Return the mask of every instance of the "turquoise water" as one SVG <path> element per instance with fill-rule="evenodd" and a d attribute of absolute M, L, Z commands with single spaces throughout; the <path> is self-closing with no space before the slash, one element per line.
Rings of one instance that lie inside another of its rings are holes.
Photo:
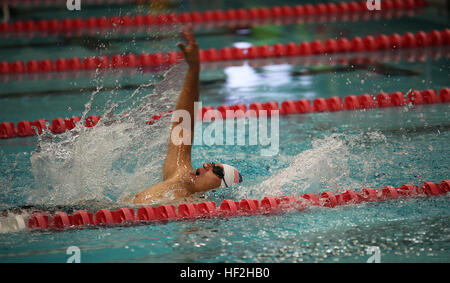
<path fill-rule="evenodd" d="M 353 205 L 330 209 L 315 207 L 303 211 L 272 215 L 176 222 L 133 227 L 117 227 L 56 232 L 23 231 L 0 234 L 0 262 L 66 262 L 68 246 L 79 246 L 82 262 L 366 262 L 370 255 L 365 253 L 368 246 L 380 247 L 381 262 L 449 262 L 449 196 L 445 196 Z M 193 146 L 193 167 L 208 161 L 224 162 L 235 165 L 242 173 L 245 181 L 241 187 L 208 192 L 203 198 L 220 203 L 223 199 L 262 198 L 267 195 L 296 195 L 307 192 L 358 190 L 365 187 L 381 188 L 386 185 L 419 184 L 426 181 L 438 182 L 449 178 L 450 107 L 447 103 L 360 111 L 280 116 L 279 154 L 266 158 L 258 153 L 264 146 Z M 166 121 L 152 127 L 126 120 L 115 126 L 102 125 L 91 131 L 81 131 L 80 137 L 70 133 L 40 139 L 36 137 L 0 140 L 0 209 L 6 209 L 24 205 L 64 205 L 68 211 L 84 200 L 101 202 L 106 207 L 115 207 L 123 194 L 136 192 L 155 183 L 160 177 L 162 160 L 159 151 L 164 150 Z M 339 71 L 338 67 L 349 67 L 347 62 L 314 64 L 314 60 L 259 60 L 234 62 L 234 66 L 204 64 L 201 76 L 201 100 L 204 105 L 246 103 L 347 95 L 448 87 L 449 62 L 446 48 L 349 55 L 349 59 L 364 58 L 370 62 L 352 70 Z M 51 78 L 3 77 L 0 92 L 0 121 L 17 121 L 88 115 L 103 115 L 112 109 L 115 114 L 132 110 L 150 100 L 161 98 L 169 106 L 177 92 L 163 90 L 161 96 L 155 95 L 165 72 L 141 72 L 137 70 L 124 70 L 119 72 L 96 75 L 84 73 L 53 74 Z M 244 34 L 224 29 L 197 30 L 200 48 L 231 46 L 239 41 L 256 45 L 347 36 L 441 29 L 448 27 L 446 19 L 432 7 L 418 14 L 385 20 L 369 20 L 362 22 L 338 22 L 331 24 L 272 24 L 249 28 Z M 34 41 L 51 42 L 46 38 L 11 40 L 8 44 L 26 43 L 32 47 L 1 50 L 0 60 L 83 56 L 127 52 L 173 51 L 179 38 L 171 31 L 172 37 L 160 40 L 129 40 L 133 35 L 108 35 L 100 38 L 123 37 L 123 42 L 117 42 L 105 49 L 89 49 L 83 43 L 59 44 L 55 47 L 33 47 Z M 81 16 L 135 13 L 137 8 L 112 6 L 93 11 L 82 11 Z M 191 6 L 187 2 L 181 1 L 168 8 L 175 11 L 206 10 L 209 5 Z M 50 17 L 71 16 L 62 9 Z M 50 11 L 38 11 L 39 17 L 49 17 Z M 149 115 L 160 108 L 151 107 L 144 112 Z M 244 7 L 236 1 L 229 7 Z M 247 2 L 248 6 L 264 5 Z M 217 6 L 209 8 L 220 9 L 230 8 Z"/>

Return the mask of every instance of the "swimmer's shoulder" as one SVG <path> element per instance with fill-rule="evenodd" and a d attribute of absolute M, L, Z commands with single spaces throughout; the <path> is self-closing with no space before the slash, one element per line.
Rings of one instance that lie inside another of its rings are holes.
<path fill-rule="evenodd" d="M 189 195 L 190 189 L 189 184 L 186 180 L 187 175 L 183 174 L 174 174 L 172 177 L 167 179 L 162 182 L 143 190 L 135 195 L 130 201 L 135 204 L 144 204 L 153 202 L 154 199 L 158 199 L 171 198 L 171 199 L 183 197 Z"/>

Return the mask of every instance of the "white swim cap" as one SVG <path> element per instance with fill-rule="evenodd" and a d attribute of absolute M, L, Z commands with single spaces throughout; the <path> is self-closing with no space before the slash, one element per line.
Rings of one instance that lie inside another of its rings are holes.
<path fill-rule="evenodd" d="M 235 167 L 226 164 L 222 164 L 224 169 L 224 177 L 221 182 L 221 187 L 227 187 L 231 186 L 235 184 L 238 184 L 242 182 L 242 177 L 241 175 Z"/>

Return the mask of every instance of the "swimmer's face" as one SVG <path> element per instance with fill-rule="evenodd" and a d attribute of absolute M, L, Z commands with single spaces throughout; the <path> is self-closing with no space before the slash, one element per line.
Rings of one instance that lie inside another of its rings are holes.
<path fill-rule="evenodd" d="M 196 191 L 207 191 L 216 188 L 220 187 L 222 179 L 217 176 L 213 171 L 213 163 L 203 163 L 203 167 L 197 169 L 193 172 L 191 174 Z M 214 166 L 223 168 L 223 165 L 219 163 L 214 163 Z"/>

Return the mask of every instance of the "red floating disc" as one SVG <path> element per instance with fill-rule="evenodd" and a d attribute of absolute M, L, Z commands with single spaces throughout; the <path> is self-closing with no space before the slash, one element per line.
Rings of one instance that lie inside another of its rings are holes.
<path fill-rule="evenodd" d="M 95 224 L 95 222 L 93 218 L 93 214 L 85 211 L 83 210 L 78 210 L 73 216 L 73 225 L 83 225 L 81 226 L 87 225 L 91 225 Z"/>
<path fill-rule="evenodd" d="M 421 186 L 421 187 L 426 195 L 437 195 L 441 194 L 441 192 L 439 188 L 439 184 L 438 183 L 426 182 Z"/>
<path fill-rule="evenodd" d="M 194 218 L 198 216 L 199 216 L 199 214 L 197 210 L 196 205 L 192 203 L 187 203 L 183 204 L 180 204 L 178 207 L 178 217 L 181 218 Z"/>
<path fill-rule="evenodd" d="M 409 196 L 414 195 L 419 193 L 418 187 L 414 185 L 409 185 L 405 184 L 398 188 L 397 187 L 397 191 L 400 195 L 405 196 Z"/>
<path fill-rule="evenodd" d="M 305 99 L 301 99 L 295 102 L 295 103 L 300 114 L 301 113 L 307 113 L 313 111 L 313 109 L 309 100 Z"/>
<path fill-rule="evenodd" d="M 138 208 L 137 220 L 143 220 L 147 221 L 156 220 L 156 215 L 153 207 L 145 206 Z"/>
<path fill-rule="evenodd" d="M 95 216 L 95 224 L 98 225 L 112 224 L 115 223 L 115 222 L 113 214 L 110 210 L 106 209 L 102 209 L 98 211 Z"/>
<path fill-rule="evenodd" d="M 130 208 L 119 208 L 118 210 L 114 211 L 113 215 L 114 217 L 114 221 L 117 223 L 130 222 L 134 222 L 136 219 L 134 212 L 134 210 Z"/>
<path fill-rule="evenodd" d="M 359 104 L 361 108 L 366 109 L 377 107 L 377 102 L 375 101 L 374 100 L 372 96 L 368 94 L 364 94 L 359 97 Z"/>
<path fill-rule="evenodd" d="M 380 198 L 378 196 L 378 192 L 376 189 L 368 188 L 363 188 L 361 192 L 362 199 L 365 201 L 376 201 Z"/>
<path fill-rule="evenodd" d="M 72 225 L 72 222 L 69 216 L 64 212 L 60 212 L 54 215 L 53 216 L 53 224 L 56 228 L 60 228 L 60 229 L 64 228 L 69 227 Z"/>
<path fill-rule="evenodd" d="M 319 204 L 321 204 L 323 206 L 330 207 L 334 207 L 339 204 L 336 198 L 332 192 L 324 192 L 320 195 Z"/>
<path fill-rule="evenodd" d="M 175 219 L 177 218 L 176 209 L 174 205 L 163 205 L 155 208 L 155 211 L 157 220 L 164 220 Z"/>
<path fill-rule="evenodd" d="M 331 111 L 337 111 L 342 110 L 342 102 L 341 97 L 335 96 L 333 97 L 329 97 L 331 98 L 326 99 L 327 105 L 328 110 Z"/>
<path fill-rule="evenodd" d="M 202 216 L 211 216 L 216 215 L 216 203 L 214 202 L 203 202 L 198 204 L 197 205 L 197 209 L 198 213 Z"/>
<path fill-rule="evenodd" d="M 281 108 L 283 114 L 293 114 L 298 113 L 298 110 L 294 101 L 290 100 L 285 100 L 287 101 L 283 101 L 281 105 L 282 106 L 282 110 Z"/>
<path fill-rule="evenodd" d="M 268 212 L 278 212 L 280 209 L 277 201 L 275 198 L 266 196 L 261 201 L 261 202 L 260 206 L 263 211 Z"/>
<path fill-rule="evenodd" d="M 328 110 L 328 106 L 326 100 L 323 98 L 317 98 L 313 100 L 313 108 L 315 112 L 323 112 Z"/>
<path fill-rule="evenodd" d="M 386 186 L 381 190 L 382 196 L 386 199 L 395 199 L 399 197 L 398 193 L 396 188 L 392 186 Z"/>
<path fill-rule="evenodd" d="M 32 136 L 36 134 L 34 130 L 31 126 L 32 126 L 32 122 L 28 121 L 20 121 L 17 125 L 17 135 L 21 137 L 23 137 Z"/>
<path fill-rule="evenodd" d="M 1 123 L 0 124 L 0 138 L 3 139 L 11 138 L 16 136 L 16 132 L 14 124 L 10 122 L 3 122 Z"/>
<path fill-rule="evenodd" d="M 57 118 L 53 120 L 51 126 L 50 125 L 50 130 L 54 133 L 61 133 L 65 131 L 66 131 L 66 123 L 64 119 L 60 118 Z"/>
<path fill-rule="evenodd" d="M 445 193 L 450 192 L 450 180 L 445 180 L 441 181 L 440 185 L 440 189 L 441 193 Z"/>
<path fill-rule="evenodd" d="M 240 210 L 248 212 L 256 212 L 259 208 L 259 204 L 258 200 L 246 199 L 242 199 L 239 205 Z"/>
<path fill-rule="evenodd" d="M 380 93 L 376 95 L 376 100 L 380 108 L 381 107 L 387 107 L 392 106 L 391 99 L 390 95 L 386 93 Z"/>
<path fill-rule="evenodd" d="M 319 205 L 319 199 L 317 195 L 312 193 L 306 193 L 308 194 L 303 194 L 302 197 L 307 200 L 311 202 L 314 205 Z"/>
<path fill-rule="evenodd" d="M 224 214 L 225 215 L 231 216 L 232 215 L 236 215 L 238 212 L 238 207 L 234 201 L 230 200 L 224 200 L 220 205 L 220 212 Z"/>
<path fill-rule="evenodd" d="M 40 213 L 35 213 L 34 216 L 31 217 L 28 222 L 28 227 L 31 228 L 38 228 L 45 229 L 49 228 L 49 219 L 47 215 L 43 215 Z"/>
<path fill-rule="evenodd" d="M 355 110 L 360 108 L 360 105 L 359 100 L 357 96 L 349 95 L 351 96 L 346 96 L 344 99 L 344 103 L 343 108 L 347 110 Z"/>

